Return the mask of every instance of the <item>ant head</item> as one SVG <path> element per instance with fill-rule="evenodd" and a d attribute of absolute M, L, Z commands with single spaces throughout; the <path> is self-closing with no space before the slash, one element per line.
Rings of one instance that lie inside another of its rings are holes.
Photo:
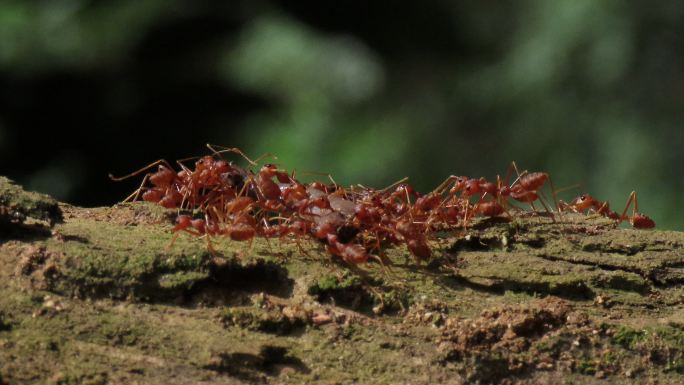
<path fill-rule="evenodd" d="M 593 197 L 592 197 L 588 194 L 583 194 L 578 197 L 574 200 L 572 204 L 578 209 L 584 209 L 589 208 L 593 205 L 594 201 Z"/>
<path fill-rule="evenodd" d="M 260 170 L 259 174 L 269 178 L 274 176 L 278 170 L 277 166 L 274 164 L 265 164 Z"/>
<path fill-rule="evenodd" d="M 408 184 L 404 183 L 403 183 L 398 186 L 395 190 L 396 193 L 411 195 L 416 195 L 416 193 L 412 186 Z"/>
<path fill-rule="evenodd" d="M 213 156 L 208 155 L 201 157 L 196 163 L 196 167 L 199 166 L 208 166 L 212 164 L 217 161 L 212 157 Z"/>
<path fill-rule="evenodd" d="M 469 179 L 468 177 L 463 176 L 459 176 L 455 178 L 454 186 L 453 184 L 452 188 L 449 191 L 450 195 L 462 190 L 466 185 L 466 184 Z"/>
<path fill-rule="evenodd" d="M 480 191 L 480 186 L 477 180 L 468 180 L 465 185 L 466 192 L 467 192 L 471 194 L 476 193 Z"/>

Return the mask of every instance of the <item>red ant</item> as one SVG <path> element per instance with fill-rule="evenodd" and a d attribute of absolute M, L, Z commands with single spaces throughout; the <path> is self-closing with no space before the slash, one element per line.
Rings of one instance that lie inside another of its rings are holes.
<path fill-rule="evenodd" d="M 610 210 L 608 201 L 602 202 L 595 199 L 590 194 L 584 194 L 574 199 L 571 204 L 566 204 L 561 201 L 561 209 L 568 208 L 576 212 L 587 210 L 592 210 L 599 214 L 617 221 L 618 224 L 628 219 L 630 224 L 635 228 L 640 229 L 650 229 L 655 227 L 655 222 L 649 217 L 644 214 L 637 212 L 638 208 L 637 196 L 634 190 L 630 194 L 625 207 L 621 215 L 619 215 L 615 212 Z M 633 204 L 631 217 L 625 216 L 631 204 Z"/>
<path fill-rule="evenodd" d="M 469 220 L 469 212 L 478 215 L 490 217 L 495 217 L 507 212 L 504 205 L 507 197 L 510 193 L 508 186 L 502 186 L 501 179 L 497 176 L 497 184 L 488 181 L 482 177 L 478 179 L 473 179 L 463 176 L 451 176 L 437 188 L 443 191 L 453 179 L 453 184 L 448 193 L 451 197 L 448 201 L 448 205 L 447 218 L 454 223 L 454 216 L 461 216 L 463 220 L 463 227 L 466 227 Z M 471 196 L 478 196 L 478 200 L 471 210 L 469 200 Z M 493 200 L 487 202 L 485 199 L 487 195 L 491 196 Z M 455 197 L 457 192 L 461 193 L 460 197 Z"/>
<path fill-rule="evenodd" d="M 539 191 L 548 180 L 551 185 L 551 189 L 555 204 L 558 209 L 558 201 L 556 197 L 556 191 L 553 185 L 549 174 L 544 172 L 529 172 L 525 170 L 520 174 L 516 162 L 512 161 L 508 169 L 506 179 L 507 180 L 512 167 L 518 176 L 510 187 L 510 190 L 505 192 L 512 198 L 520 202 L 529 203 L 535 213 L 537 212 L 533 202 L 538 200 L 542 205 L 553 221 L 556 222 L 552 212 L 539 194 Z"/>
<path fill-rule="evenodd" d="M 114 181 L 121 181 L 137 175 L 148 170 L 153 167 L 158 166 L 158 171 L 146 174 L 139 188 L 126 198 L 123 202 L 136 201 L 148 179 L 154 186 L 143 193 L 143 198 L 145 201 L 157 203 L 167 208 L 176 208 L 181 203 L 182 197 L 178 190 L 178 180 L 177 175 L 168 162 L 162 159 L 154 162 L 130 174 L 120 177 L 115 177 L 111 174 L 108 176 Z"/>
<path fill-rule="evenodd" d="M 551 213 L 540 191 L 547 182 L 551 185 L 554 201 L 558 203 L 549 173 L 519 171 L 514 161 L 510 165 L 504 182 L 498 175 L 494 184 L 484 178 L 474 179 L 462 176 L 450 176 L 434 190 L 424 195 L 418 193 L 403 179 L 381 190 L 356 185 L 347 190 L 341 187 L 329 176 L 332 184 L 317 182 L 305 184 L 273 164 L 266 164 L 256 171 L 245 169 L 223 159 L 221 154 L 228 152 L 238 153 L 254 167 L 258 165 L 238 149 L 207 145 L 213 155 L 176 161 L 182 169 L 177 173 L 164 159 L 157 161 L 129 175 L 113 180 L 120 180 L 139 174 L 157 166 L 157 170 L 146 174 L 139 188 L 125 200 L 136 200 L 142 192 L 143 200 L 158 203 L 164 207 L 201 213 L 202 219 L 185 214 L 177 216 L 173 239 L 181 231 L 206 238 L 211 251 L 210 237 L 221 235 L 237 241 L 253 240 L 257 236 L 267 238 L 293 236 L 301 251 L 306 254 L 299 242 L 300 237 L 312 237 L 324 243 L 327 251 L 351 265 L 367 262 L 371 257 L 383 263 L 382 247 L 403 243 L 418 261 L 429 259 L 432 253 L 428 240 L 435 229 L 448 228 L 461 224 L 465 227 L 473 216 L 497 217 L 506 214 L 509 218 L 509 199 L 527 203 L 535 210 L 534 202 L 539 200 L 546 210 Z M 581 196 L 569 204 L 555 203 L 559 210 L 592 211 L 620 222 L 627 220 L 636 228 L 653 228 L 656 222 L 638 211 L 636 193 L 632 192 L 621 215 L 610 210 L 607 202 L 600 202 L 588 195 Z M 517 179 L 509 186 L 508 181 L 512 168 L 517 173 Z M 195 158 L 194 169 L 182 163 Z M 631 217 L 625 216 L 633 203 Z M 379 256 L 370 253 L 376 249 Z"/>
<path fill-rule="evenodd" d="M 175 232 L 180 231 L 184 231 L 197 236 L 204 235 L 206 231 L 206 221 L 203 219 L 194 219 L 188 215 L 179 215 L 176 219 L 176 224 L 172 231 Z M 194 230 L 189 230 L 192 228 Z"/>
<path fill-rule="evenodd" d="M 426 228 L 414 222 L 404 220 L 396 223 L 396 231 L 402 235 L 409 250 L 418 260 L 428 260 L 431 256 L 431 251 L 426 239 L 425 232 Z"/>
<path fill-rule="evenodd" d="M 341 258 L 346 262 L 352 265 L 368 262 L 369 255 L 364 247 L 361 245 L 353 243 L 341 243 L 336 234 L 328 234 L 326 238 L 327 242 L 327 250 L 332 254 Z"/>

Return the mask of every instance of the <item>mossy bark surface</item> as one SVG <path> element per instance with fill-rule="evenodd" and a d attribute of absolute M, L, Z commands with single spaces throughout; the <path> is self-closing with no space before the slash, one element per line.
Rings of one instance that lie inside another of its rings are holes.
<path fill-rule="evenodd" d="M 560 383 L 639 383 L 680 384 L 684 379 L 684 233 L 665 231 L 642 231 L 616 227 L 608 220 L 580 215 L 558 217 L 528 216 L 511 220 L 480 220 L 467 229 L 438 233 L 432 243 L 434 255 L 430 262 L 417 263 L 403 248 L 386 249 L 388 264 L 371 263 L 354 270 L 335 262 L 320 245 L 303 239 L 255 240 L 251 245 L 214 239 L 211 253 L 205 239 L 170 232 L 175 213 L 141 203 L 86 209 L 57 203 L 47 197 L 27 193 L 5 179 L 0 179 L 0 216 L 5 215 L 0 232 L 0 384 L 240 384 L 244 383 L 313 384 Z"/>

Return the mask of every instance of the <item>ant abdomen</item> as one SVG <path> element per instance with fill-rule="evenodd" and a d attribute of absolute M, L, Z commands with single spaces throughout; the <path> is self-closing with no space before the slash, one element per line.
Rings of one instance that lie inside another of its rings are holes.
<path fill-rule="evenodd" d="M 549 177 L 548 173 L 540 172 L 531 172 L 533 173 L 528 173 L 520 177 L 519 184 L 526 190 L 533 190 L 531 191 L 539 190 L 544 184 Z"/>
<path fill-rule="evenodd" d="M 655 223 L 652 219 L 645 215 L 640 213 L 635 213 L 633 217 L 631 218 L 630 222 L 634 228 L 641 229 L 650 229 L 655 227 Z"/>
<path fill-rule="evenodd" d="M 482 216 L 491 217 L 495 217 L 500 215 L 504 212 L 504 208 L 497 202 L 493 201 L 487 202 L 481 202 L 477 207 L 477 213 Z"/>

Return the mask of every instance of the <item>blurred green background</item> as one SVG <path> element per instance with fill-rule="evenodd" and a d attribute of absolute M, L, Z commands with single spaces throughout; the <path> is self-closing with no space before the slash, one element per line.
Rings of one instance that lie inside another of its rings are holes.
<path fill-rule="evenodd" d="M 550 172 L 556 186 L 582 185 L 561 195 L 566 201 L 585 191 L 621 210 L 630 191 L 638 191 L 641 210 L 654 218 L 660 228 L 683 229 L 684 156 L 684 1 L 634 2 L 579 0 L 373 2 L 120 0 L 116 1 L 60 0 L 3 0 L 0 4 L 0 173 L 65 201 L 83 205 L 110 205 L 126 196 L 139 182 L 132 180 L 115 184 L 107 179 L 107 173 L 124 174 L 159 158 L 176 159 L 205 154 L 207 142 L 240 147 L 253 156 L 272 151 L 284 168 L 333 174 L 340 184 L 362 183 L 380 188 L 407 175 L 420 191 L 428 191 L 450 174 L 489 177 L 504 173 L 512 159 L 524 168 Z"/>

